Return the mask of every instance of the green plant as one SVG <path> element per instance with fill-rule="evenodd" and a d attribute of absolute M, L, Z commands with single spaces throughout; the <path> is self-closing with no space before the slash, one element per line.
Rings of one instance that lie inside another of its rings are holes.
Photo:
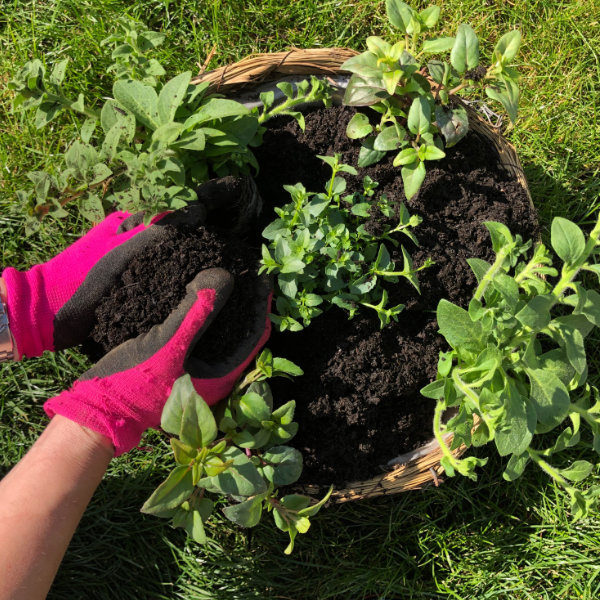
<path fill-rule="evenodd" d="M 286 359 L 274 358 L 269 350 L 264 350 L 256 360 L 256 365 L 235 388 L 229 398 L 217 408 L 217 419 L 201 397 L 196 392 L 188 374 L 177 380 L 162 414 L 161 428 L 175 436 L 170 440 L 177 466 L 144 504 L 142 512 L 172 519 L 173 527 L 183 527 L 196 542 L 207 543 L 204 525 L 216 506 L 212 494 L 229 498 L 235 502 L 223 508 L 224 516 L 242 527 L 253 527 L 260 521 L 263 511 L 272 512 L 277 528 L 289 534 L 290 541 L 284 553 L 292 553 L 296 535 L 309 530 L 310 520 L 328 500 L 332 489 L 319 502 L 312 504 L 309 497 L 292 493 L 279 498 L 278 487 L 291 485 L 297 481 L 302 471 L 302 455 L 295 449 L 285 445 L 297 433 L 298 425 L 293 420 L 295 401 L 290 401 L 274 410 L 272 393 L 265 380 L 273 377 L 302 375 L 302 370 Z"/>
<path fill-rule="evenodd" d="M 71 144 L 64 156 L 64 167 L 56 173 L 37 171 L 28 173 L 33 189 L 17 191 L 17 195 L 30 217 L 26 227 L 29 234 L 39 226 L 39 219 L 48 214 L 58 218 L 66 216 L 65 205 L 71 201 L 88 220 L 98 222 L 111 210 L 145 211 L 146 223 L 159 211 L 179 209 L 197 198 L 195 188 L 213 176 L 246 174 L 259 168 L 251 148 L 261 143 L 263 123 L 274 115 L 288 114 L 304 120 L 293 108 L 300 103 L 315 101 L 329 102 L 330 90 L 327 83 L 314 77 L 293 87 L 285 82 L 278 86 L 287 98 L 279 105 L 274 105 L 272 95 L 264 95 L 265 106 L 259 110 L 208 92 L 208 83 L 192 85 L 189 70 L 160 85 L 164 68 L 148 54 L 163 42 L 164 35 L 148 31 L 127 18 L 119 22 L 120 31 L 104 40 L 104 44 L 112 46 L 112 57 L 115 62 L 109 70 L 115 73 L 113 95 L 98 110 L 80 93 L 75 101 L 63 93 L 62 87 L 68 60 L 63 60 L 55 64 L 49 76 L 40 60 L 29 61 L 9 84 L 9 88 L 15 91 L 14 108 L 36 109 L 35 122 L 38 128 L 44 127 L 65 109 L 86 120 L 81 124 L 80 139 Z"/>
<path fill-rule="evenodd" d="M 532 245 L 512 236 L 505 224 L 486 222 L 497 258 L 492 265 L 480 259 L 471 259 L 469 263 L 479 282 L 467 311 L 443 299 L 437 306 L 437 318 L 440 331 L 452 349 L 440 355 L 437 380 L 424 388 L 422 394 L 437 401 L 434 422 L 435 435 L 443 451 L 442 465 L 450 476 L 457 472 L 475 479 L 474 469 L 488 460 L 473 457 L 458 460 L 450 451 L 461 446 L 480 446 L 493 441 L 499 454 L 510 457 L 503 475 L 509 482 L 519 477 L 529 462 L 533 462 L 563 487 L 570 496 L 573 514 L 577 517 L 585 515 L 600 494 L 600 485 L 581 491 L 569 483 L 583 480 L 595 469 L 592 463 L 580 459 L 561 469 L 551 462 L 561 451 L 581 443 L 581 431 L 584 424 L 593 432 L 593 449 L 600 454 L 600 399 L 597 389 L 587 383 L 588 368 L 584 341 L 594 327 L 600 326 L 600 293 L 585 286 L 584 272 L 600 276 L 600 266 L 593 261 L 599 255 L 600 215 L 587 240 L 581 229 L 571 221 L 557 217 L 552 221 L 551 246 L 563 263 L 559 270 L 554 267 L 551 253 L 542 243 L 536 246 L 529 260 L 522 258 Z M 541 449 L 534 441 L 534 435 L 554 431 L 553 444 Z M 454 406 L 459 411 L 444 425 L 441 420 L 443 411 Z M 451 448 L 444 441 L 444 432 L 454 432 Z"/>
<path fill-rule="evenodd" d="M 367 201 L 377 184 L 367 177 L 363 183 L 365 194 L 344 194 L 347 181 L 337 173 L 358 174 L 353 167 L 340 163 L 340 154 L 333 157 L 319 156 L 333 171 L 324 193 L 308 193 L 302 184 L 284 187 L 292 195 L 292 202 L 275 209 L 278 217 L 265 228 L 263 235 L 270 243 L 263 246 L 260 272 L 277 274 L 275 294 L 277 314 L 270 316 L 280 329 L 297 331 L 310 324 L 311 320 L 322 313 L 322 304 L 327 303 L 339 306 L 347 310 L 351 319 L 361 305 L 375 310 L 383 327 L 405 308 L 402 304 L 387 308 L 388 295 L 381 283 L 386 282 L 397 282 L 399 277 L 404 277 L 419 291 L 417 272 L 430 265 L 431 260 L 416 269 L 408 252 L 401 246 L 403 261 L 402 270 L 396 267 L 383 241 L 399 246 L 394 234 L 404 234 L 417 244 L 412 229 L 422 221 L 417 215 L 411 217 L 403 204 L 398 209 L 398 224 L 373 236 L 364 225 L 372 215 L 380 213 L 389 218 L 394 217 L 395 211 L 384 195 L 377 202 Z"/>
<path fill-rule="evenodd" d="M 460 92 L 476 93 L 483 88 L 488 97 L 502 103 L 512 122 L 516 119 L 519 96 L 517 71 L 510 66 L 518 51 L 521 37 L 517 30 L 506 33 L 495 45 L 489 66 L 480 65 L 479 39 L 470 25 L 461 23 L 455 37 L 428 37 L 439 21 L 440 8 L 432 5 L 419 13 L 400 0 L 386 0 L 387 19 L 404 37 L 392 43 L 376 36 L 367 37 L 367 51 L 346 61 L 341 67 L 353 73 L 346 89 L 344 103 L 351 106 L 367 106 L 380 115 L 378 124 L 373 125 L 368 115 L 361 112 L 355 114 L 347 126 L 347 137 L 363 140 L 358 164 L 363 167 L 377 162 L 390 151 L 397 153 L 393 161 L 394 166 L 400 166 L 406 196 L 409 200 L 417 193 L 426 175 L 425 162 L 444 158 L 444 149 L 454 145 L 467 134 L 469 125 L 466 109 L 452 96 Z M 427 58 L 450 51 L 450 62 Z"/>

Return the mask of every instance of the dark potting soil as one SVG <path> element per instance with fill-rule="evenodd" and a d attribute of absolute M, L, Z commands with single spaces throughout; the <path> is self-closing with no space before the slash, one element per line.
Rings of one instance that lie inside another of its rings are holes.
<path fill-rule="evenodd" d="M 465 259 L 472 257 L 492 260 L 493 254 L 484 221 L 493 220 L 503 222 L 526 239 L 538 236 L 536 218 L 524 188 L 501 168 L 496 150 L 474 132 L 449 151 L 444 160 L 428 163 L 427 179 L 418 194 L 406 203 L 410 213 L 420 215 L 424 221 L 413 231 L 421 243 L 417 249 L 403 235 L 396 238 L 411 254 L 417 267 L 430 256 L 436 264 L 419 273 L 420 295 L 406 281 L 389 287 L 390 305 L 404 303 L 406 307 L 397 320 L 381 330 L 375 312 L 363 312 L 350 321 L 341 309 L 335 308 L 316 319 L 310 327 L 300 332 L 273 333 L 269 345 L 276 356 L 283 356 L 299 364 L 306 374 L 293 380 L 275 379 L 271 383 L 276 401 L 297 400 L 296 418 L 301 427 L 292 444 L 303 453 L 305 464 L 302 481 L 318 484 L 342 484 L 375 476 L 389 459 L 411 450 L 432 438 L 433 402 L 421 396 L 419 390 L 435 378 L 439 352 L 447 347 L 438 332 L 434 313 L 441 297 L 466 307 L 476 281 Z M 357 167 L 359 144 L 345 137 L 346 125 L 356 110 L 348 108 L 317 110 L 306 116 L 306 130 L 303 134 L 295 121 L 282 119 L 271 125 L 256 153 L 261 169 L 256 181 L 263 197 L 274 205 L 290 202 L 281 185 L 302 182 L 309 191 L 320 192 L 330 176 L 330 169 L 315 156 L 341 153 L 343 162 Z M 398 203 L 405 201 L 398 169 L 391 166 L 393 154 L 378 164 L 359 170 L 359 178 L 346 177 L 349 192 L 362 191 L 362 179 L 366 174 L 379 183 L 374 199 L 385 193 L 389 199 Z M 374 217 L 368 225 L 374 233 L 384 224 Z M 387 245 L 393 259 L 402 262 L 400 250 Z M 266 225 L 275 214 L 265 209 L 262 223 Z"/>
<path fill-rule="evenodd" d="M 406 206 L 424 219 L 414 232 L 421 244 L 416 248 L 402 235 L 396 239 L 407 248 L 418 267 L 430 256 L 436 264 L 419 273 L 420 295 L 405 280 L 387 287 L 391 303 L 407 305 L 399 320 L 381 330 L 374 312 L 366 310 L 350 321 L 338 307 L 327 312 L 301 333 L 274 332 L 268 344 L 276 356 L 284 356 L 300 365 L 306 374 L 293 380 L 275 379 L 271 381 L 276 403 L 297 400 L 296 418 L 301 428 L 292 444 L 303 453 L 305 465 L 302 480 L 307 483 L 341 484 L 374 476 L 387 461 L 431 439 L 433 402 L 422 397 L 418 391 L 435 377 L 439 351 L 445 349 L 444 339 L 438 335 L 434 312 L 441 297 L 466 306 L 476 281 L 465 259 L 475 257 L 491 260 L 493 255 L 484 221 L 497 219 L 527 239 L 537 235 L 536 217 L 523 188 L 500 167 L 498 156 L 488 142 L 473 132 L 448 152 L 444 160 L 428 163 L 428 175 L 420 192 Z M 186 283 L 201 269 L 219 265 L 235 273 L 235 289 L 229 302 L 203 337 L 202 350 L 216 361 L 245 335 L 244 324 L 251 320 L 247 314 L 262 241 L 259 232 L 275 217 L 273 207 L 290 201 L 282 186 L 302 182 L 309 191 L 321 192 L 330 175 L 330 168 L 315 156 L 342 153 L 342 161 L 356 167 L 360 143 L 346 138 L 345 130 L 354 108 L 319 109 L 306 115 L 306 130 L 302 134 L 296 122 L 283 118 L 270 123 L 262 146 L 254 150 L 261 169 L 256 181 L 265 206 L 258 229 L 242 241 L 202 228 L 196 233 L 174 231 L 172 241 L 163 243 L 132 262 L 120 285 L 99 309 L 94 342 L 87 345 L 95 359 L 115 345 L 161 322 L 183 297 Z M 359 170 L 359 178 L 347 177 L 348 193 L 362 190 L 362 179 L 366 174 L 379 183 L 374 199 L 385 193 L 395 204 L 405 201 L 398 169 L 391 166 L 392 154 L 378 164 Z M 368 226 L 374 233 L 385 224 L 375 210 Z M 400 250 L 387 245 L 393 259 L 401 261 Z"/>
<path fill-rule="evenodd" d="M 94 361 L 125 341 L 148 331 L 155 325 L 162 323 L 185 296 L 187 284 L 202 270 L 215 267 L 223 268 L 234 274 L 234 287 L 230 297 L 193 352 L 195 356 L 210 364 L 214 364 L 227 358 L 232 350 L 249 334 L 247 324 L 254 320 L 255 307 L 251 299 L 255 292 L 258 258 L 243 241 L 228 238 L 217 234 L 204 227 L 173 226 L 167 225 L 168 235 L 158 243 L 133 257 L 128 267 L 121 276 L 119 284 L 105 297 L 96 309 L 96 324 L 90 336 L 83 346 L 83 351 Z"/>

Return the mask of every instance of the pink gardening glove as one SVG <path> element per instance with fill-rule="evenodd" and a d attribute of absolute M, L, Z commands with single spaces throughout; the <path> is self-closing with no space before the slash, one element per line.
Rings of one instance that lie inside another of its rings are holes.
<path fill-rule="evenodd" d="M 194 360 L 189 356 L 195 345 L 204 343 L 202 337 L 228 299 L 233 286 L 233 277 L 224 269 L 210 269 L 200 272 L 187 287 L 187 296 L 162 324 L 153 327 L 150 331 L 122 344 L 110 352 L 74 383 L 72 388 L 47 401 L 44 406 L 49 417 L 59 414 L 102 434 L 112 440 L 116 456 L 128 451 L 138 444 L 145 429 L 159 426 L 162 410 L 176 379 L 189 370 L 188 363 Z M 230 371 L 223 373 L 224 364 L 212 365 L 202 372 L 203 363 L 194 365 L 208 378 L 195 382 L 197 390 L 209 404 L 214 404 L 229 394 L 236 380 L 265 342 L 270 332 L 270 322 L 268 318 L 270 291 L 264 280 L 258 279 L 256 301 L 259 314 L 251 325 L 248 337 L 232 350 L 232 359 L 227 361 Z"/>
<path fill-rule="evenodd" d="M 203 223 L 206 210 L 199 204 L 185 210 L 157 217 L 149 228 L 143 225 L 141 213 L 134 215 L 124 212 L 113 213 L 84 236 L 48 262 L 36 266 L 24 273 L 8 267 L 1 273 L 6 285 L 9 322 L 19 356 L 40 356 L 44 350 L 58 350 L 80 344 L 87 336 L 95 321 L 94 310 L 101 299 L 116 282 L 133 255 L 148 245 L 157 243 L 165 234 L 164 225 L 182 223 L 194 226 Z"/>

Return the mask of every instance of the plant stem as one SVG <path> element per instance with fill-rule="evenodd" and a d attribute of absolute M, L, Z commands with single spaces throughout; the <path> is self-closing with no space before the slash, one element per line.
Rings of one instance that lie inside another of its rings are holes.
<path fill-rule="evenodd" d="M 474 299 L 481 300 L 488 286 L 491 282 L 496 274 L 502 267 L 507 257 L 506 251 L 500 250 L 497 255 L 494 263 L 486 273 L 479 284 L 474 295 Z"/>

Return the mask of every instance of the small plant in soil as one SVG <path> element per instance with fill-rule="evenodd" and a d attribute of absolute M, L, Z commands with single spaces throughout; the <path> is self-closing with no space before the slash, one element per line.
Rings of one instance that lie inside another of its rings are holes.
<path fill-rule="evenodd" d="M 285 102 L 273 108 L 266 94 L 263 109 L 249 109 L 242 104 L 207 92 L 208 84 L 191 85 L 191 72 L 182 73 L 162 84 L 164 69 L 150 53 L 164 41 L 164 34 L 150 31 L 126 17 L 119 22 L 120 31 L 104 39 L 103 44 L 111 47 L 114 63 L 109 69 L 115 76 L 113 95 L 99 109 L 81 93 L 75 99 L 64 94 L 63 86 L 68 60 L 57 62 L 48 76 L 41 60 L 27 62 L 8 86 L 15 91 L 14 108 L 35 109 L 35 125 L 43 128 L 65 110 L 82 119 L 79 139 L 69 146 L 64 156 L 64 166 L 56 172 L 33 171 L 28 174 L 33 188 L 16 193 L 28 215 L 27 232 L 31 233 L 39 227 L 39 219 L 48 214 L 60 219 L 68 214 L 63 207 L 70 202 L 76 205 L 81 214 L 93 222 L 101 221 L 107 211 L 118 209 L 132 211 L 145 210 L 145 222 L 161 211 L 178 209 L 197 199 L 196 188 L 211 177 L 246 174 L 259 168 L 251 148 L 260 144 L 265 122 L 275 115 L 291 115 L 303 119 L 294 109 L 298 104 L 317 101 L 329 102 L 330 90 L 326 82 L 314 78 L 295 87 L 281 83 L 280 88 L 286 96 Z"/>
<path fill-rule="evenodd" d="M 271 317 L 280 330 L 298 331 L 309 325 L 314 318 L 322 313 L 324 305 L 335 305 L 347 310 L 351 319 L 362 305 L 375 310 L 383 328 L 392 319 L 396 320 L 405 305 L 388 306 L 388 293 L 382 286 L 383 282 L 397 283 L 400 277 L 406 278 L 419 292 L 417 272 L 431 265 L 430 260 L 415 269 L 409 252 L 402 246 L 403 268 L 396 267 L 384 242 L 399 246 L 394 234 L 404 234 L 418 246 L 417 240 L 412 231 L 421 221 L 420 217 L 410 215 L 403 203 L 398 210 L 398 224 L 375 234 L 369 232 L 365 224 L 375 210 L 386 217 L 394 217 L 396 211 L 383 194 L 377 201 L 371 198 L 376 184 L 369 177 L 364 180 L 364 194 L 355 193 L 345 195 L 346 181 L 339 173 L 357 175 L 356 169 L 340 162 L 340 154 L 333 157 L 319 156 L 333 171 L 323 193 L 310 193 L 300 184 L 285 187 L 292 197 L 292 202 L 274 209 L 279 217 L 269 224 L 262 234 L 270 243 L 262 247 L 262 265 L 260 270 L 277 276 L 275 295 L 277 313 Z"/>
<path fill-rule="evenodd" d="M 426 173 L 425 162 L 444 158 L 444 150 L 458 143 L 468 132 L 468 116 L 464 106 L 452 96 L 460 92 L 472 95 L 484 90 L 488 97 L 501 103 L 512 121 L 516 119 L 519 95 L 517 70 L 510 66 L 518 52 L 521 36 L 516 30 L 507 33 L 496 43 L 488 67 L 480 63 L 479 39 L 470 25 L 461 23 L 455 37 L 430 37 L 440 18 L 440 7 L 431 6 L 419 12 L 399 0 L 385 0 L 389 23 L 404 37 L 390 42 L 376 36 L 367 37 L 367 51 L 346 61 L 341 67 L 353 73 L 346 90 L 344 102 L 348 106 L 367 107 L 381 116 L 359 112 L 348 122 L 347 135 L 352 139 L 362 139 L 362 146 L 358 161 L 359 166 L 364 167 L 379 161 L 389 152 L 396 152 L 393 165 L 400 168 L 407 199 L 411 199 L 421 187 Z M 450 51 L 450 61 L 431 58 Z"/>
<path fill-rule="evenodd" d="M 437 380 L 423 389 L 422 394 L 437 401 L 434 420 L 434 432 L 444 454 L 442 464 L 449 475 L 457 473 L 476 479 L 475 468 L 488 460 L 474 457 L 458 459 L 450 452 L 464 444 L 467 448 L 493 442 L 499 455 L 510 457 L 503 475 L 509 482 L 519 477 L 530 462 L 534 463 L 566 490 L 571 500 L 571 510 L 575 517 L 584 517 L 600 495 L 600 486 L 594 485 L 583 491 L 571 485 L 586 478 L 594 469 L 594 465 L 586 460 L 578 460 L 565 465 L 558 455 L 564 450 L 583 443 L 582 431 L 586 426 L 593 434 L 592 448 L 600 455 L 600 397 L 596 388 L 587 383 L 588 368 L 584 340 L 600 323 L 600 294 L 586 285 L 586 273 L 600 277 L 600 267 L 593 259 L 598 256 L 600 217 L 587 238 L 579 227 L 566 219 L 558 217 L 551 224 L 551 245 L 563 265 L 557 265 L 550 251 L 542 244 L 537 245 L 528 261 L 525 256 L 531 245 L 512 235 L 506 226 L 496 222 L 487 223 L 496 257 L 492 265 L 480 259 L 468 261 L 479 282 L 466 311 L 444 299 L 437 306 L 437 324 L 452 350 L 440 354 Z M 458 412 L 444 426 L 441 415 L 450 407 Z M 450 449 L 443 440 L 445 432 L 452 432 L 454 436 Z M 535 435 L 552 432 L 552 438 L 546 435 L 540 443 Z"/>
<path fill-rule="evenodd" d="M 316 504 L 309 497 L 296 494 L 279 495 L 279 488 L 296 482 L 302 473 L 302 456 L 299 451 L 286 445 L 299 429 L 294 420 L 295 401 L 289 401 L 274 410 L 272 394 L 266 379 L 302 375 L 302 370 L 286 359 L 274 358 L 269 350 L 264 350 L 256 361 L 256 365 L 235 388 L 225 403 L 220 404 L 215 415 L 195 390 L 188 374 L 177 380 L 163 412 L 160 426 L 173 436 L 170 441 L 177 465 L 168 477 L 154 492 L 142 507 L 142 512 L 172 519 L 173 527 L 183 527 L 196 542 L 206 543 L 207 539 L 204 524 L 210 517 L 215 507 L 214 497 L 223 497 L 234 501 L 223 509 L 223 514 L 230 520 L 243 527 L 252 527 L 258 524 L 264 511 L 271 512 L 278 528 L 289 535 L 290 541 L 285 550 L 286 555 L 292 552 L 296 535 L 308 531 L 311 519 L 328 500 L 332 489 Z"/>

